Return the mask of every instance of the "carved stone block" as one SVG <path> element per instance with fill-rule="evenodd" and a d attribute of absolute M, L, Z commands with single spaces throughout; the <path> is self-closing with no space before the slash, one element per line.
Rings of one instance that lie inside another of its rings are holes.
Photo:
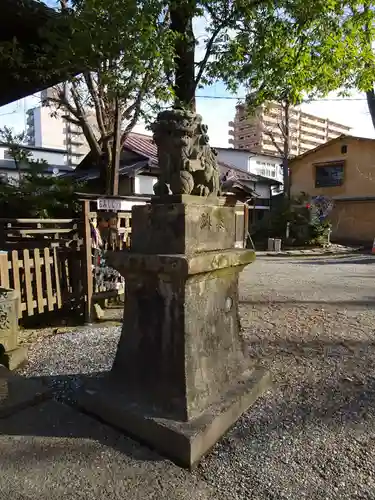
<path fill-rule="evenodd" d="M 132 250 L 137 253 L 152 254 L 192 254 L 206 251 L 223 250 L 233 248 L 235 243 L 235 206 L 226 206 L 219 204 L 217 198 L 212 199 L 193 196 L 185 196 L 182 203 L 160 203 L 156 201 L 150 205 L 138 206 L 133 208 L 132 225 Z"/>
<path fill-rule="evenodd" d="M 102 379 L 94 380 L 87 385 L 80 398 L 82 406 L 105 421 L 148 443 L 183 466 L 192 467 L 214 444 L 267 387 L 270 379 L 267 371 L 256 367 L 247 356 L 241 336 L 238 306 L 238 277 L 243 268 L 254 260 L 256 254 L 251 250 L 234 248 L 235 215 L 233 206 L 200 197 L 185 197 L 174 203 L 161 203 L 157 199 L 152 205 L 133 208 L 132 247 L 131 252 L 114 252 L 108 256 L 109 263 L 125 277 L 126 295 L 122 333 L 111 373 Z"/>
<path fill-rule="evenodd" d="M 27 348 L 18 346 L 18 336 L 19 332 L 18 323 L 18 307 L 19 295 L 17 291 L 10 289 L 0 288 L 0 364 L 11 370 L 15 369 L 25 362 L 27 359 Z"/>
<path fill-rule="evenodd" d="M 154 186 L 154 193 L 159 196 L 167 194 L 171 190 L 173 194 L 191 194 L 205 197 L 212 194 L 216 196 L 220 192 L 219 177 L 219 171 L 216 158 L 216 152 L 210 147 L 207 132 L 207 126 L 202 123 L 202 117 L 194 112 L 185 109 L 173 108 L 159 113 L 156 121 L 152 127 L 154 134 L 153 138 L 158 150 L 158 163 L 160 170 L 160 175 L 158 181 Z"/>
<path fill-rule="evenodd" d="M 2 345 L 5 351 L 10 351 L 16 348 L 18 344 L 18 316 L 17 312 L 19 296 L 15 290 L 0 288 L 0 345 Z"/>

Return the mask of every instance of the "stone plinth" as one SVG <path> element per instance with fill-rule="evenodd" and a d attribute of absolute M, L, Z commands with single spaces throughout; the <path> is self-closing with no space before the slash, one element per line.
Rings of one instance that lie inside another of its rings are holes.
<path fill-rule="evenodd" d="M 19 296 L 17 291 L 10 289 L 0 288 L 0 363 L 11 369 L 15 369 L 27 360 L 27 351 L 25 348 L 18 345 L 18 316 L 17 312 Z"/>
<path fill-rule="evenodd" d="M 83 392 L 81 402 L 85 408 L 169 456 L 181 465 L 190 467 L 196 463 L 251 404 L 267 385 L 269 374 L 252 366 L 245 354 L 241 336 L 238 308 L 238 277 L 243 268 L 255 259 L 254 251 L 234 248 L 234 207 L 220 205 L 217 199 L 210 200 L 184 196 L 180 203 L 157 203 L 133 208 L 132 252 L 117 252 L 109 256 L 111 263 L 126 279 L 126 294 L 123 329 L 112 371 L 107 379 L 95 382 Z"/>
<path fill-rule="evenodd" d="M 235 206 L 224 206 L 219 203 L 219 198 L 203 198 L 195 196 L 179 196 L 175 195 L 165 198 L 158 198 L 150 205 L 134 207 L 132 217 L 132 226 L 137 229 L 132 232 L 132 251 L 147 254 L 188 254 L 233 248 L 235 241 L 235 227 L 234 220 Z M 155 203 L 160 200 L 166 203 Z"/>
<path fill-rule="evenodd" d="M 52 391 L 39 380 L 31 380 L 12 373 L 2 365 L 0 365 L 0 419 L 7 417 L 27 407 L 37 404 L 42 401 L 50 398 Z"/>

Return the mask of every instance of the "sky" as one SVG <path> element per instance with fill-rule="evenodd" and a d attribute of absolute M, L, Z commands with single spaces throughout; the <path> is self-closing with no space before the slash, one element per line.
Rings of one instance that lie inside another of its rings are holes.
<path fill-rule="evenodd" d="M 208 125 L 208 133 L 211 145 L 217 147 L 228 147 L 229 133 L 229 124 L 234 118 L 237 99 L 244 97 L 244 93 L 234 96 L 226 91 L 225 85 L 220 81 L 213 85 L 199 90 L 197 97 L 197 111 L 202 115 L 204 123 Z M 330 100 L 306 103 L 301 106 L 302 110 L 323 118 L 327 118 L 352 128 L 351 133 L 356 136 L 375 138 L 375 131 L 367 107 L 364 94 L 353 94 L 350 100 L 338 100 L 335 95 L 329 96 Z M 25 111 L 33 106 L 37 106 L 40 100 L 38 94 L 0 108 L 0 128 L 6 126 L 13 128 L 15 132 L 20 132 L 25 129 L 26 124 Z M 197 18 L 194 25 L 194 31 L 199 43 L 196 52 L 196 60 L 201 60 L 203 52 L 203 40 L 207 19 Z M 140 123 L 133 129 L 138 132 L 149 134 L 144 124 Z M 56 5 L 57 0 L 44 0 L 52 7 Z"/>
<path fill-rule="evenodd" d="M 222 83 L 218 82 L 211 87 L 201 89 L 198 95 L 203 96 L 197 98 L 197 110 L 203 117 L 204 122 L 208 125 L 208 133 L 211 145 L 218 147 L 228 147 L 229 133 L 229 121 L 233 120 L 235 114 L 236 98 L 244 95 L 234 96 L 228 93 Z M 302 109 L 323 118 L 328 118 L 332 120 L 352 127 L 351 133 L 358 136 L 375 138 L 375 133 L 367 107 L 365 96 L 357 93 L 349 100 L 314 102 L 302 105 Z M 0 127 L 9 126 L 17 132 L 24 130 L 26 125 L 25 112 L 28 108 L 38 105 L 40 96 L 35 95 L 0 108 Z M 140 123 L 136 126 L 135 131 L 150 134 L 146 130 L 144 124 Z"/>

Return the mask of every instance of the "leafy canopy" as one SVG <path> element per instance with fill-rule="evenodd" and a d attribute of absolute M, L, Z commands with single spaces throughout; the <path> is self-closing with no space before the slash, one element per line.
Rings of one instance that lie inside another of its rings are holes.
<path fill-rule="evenodd" d="M 243 84 L 250 92 L 250 104 L 255 105 L 270 100 L 282 101 L 286 99 L 292 104 L 298 104 L 304 99 L 326 96 L 329 92 L 339 90 L 342 94 L 353 88 L 364 90 L 373 84 L 374 56 L 363 28 L 366 24 L 373 31 L 374 13 L 372 9 L 365 10 L 361 1 L 319 0 L 310 3 L 303 0 L 288 1 L 264 2 L 254 10 L 246 12 L 236 32 L 229 42 L 221 57 L 216 59 L 211 68 L 211 76 L 223 79 L 230 90 L 235 91 Z"/>
<path fill-rule="evenodd" d="M 40 217 L 45 218 L 72 217 L 81 209 L 75 193 L 76 190 L 83 190 L 84 186 L 73 182 L 70 178 L 56 177 L 47 172 L 48 165 L 46 161 L 33 159 L 30 151 L 24 148 L 24 134 L 15 134 L 12 129 L 5 127 L 0 130 L 0 138 L 3 143 L 8 145 L 8 152 L 15 163 L 18 175 L 16 179 L 5 176 L 0 179 L 0 212 L 15 217 Z"/>

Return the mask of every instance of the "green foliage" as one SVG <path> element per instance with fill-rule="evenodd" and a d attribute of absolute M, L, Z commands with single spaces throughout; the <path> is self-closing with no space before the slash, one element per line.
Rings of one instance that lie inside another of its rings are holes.
<path fill-rule="evenodd" d="M 212 76 L 222 78 L 233 92 L 242 85 L 250 91 L 249 106 L 253 107 L 270 100 L 281 102 L 285 100 L 294 105 L 307 98 L 325 97 L 329 92 L 339 90 L 342 94 L 355 87 L 364 90 L 373 84 L 374 56 L 363 29 L 366 24 L 373 30 L 374 13 L 372 9 L 366 11 L 363 7 L 363 3 L 356 0 L 349 2 L 338 0 L 306 2 L 302 0 L 293 1 L 261 2 L 256 9 L 245 11 L 236 33 L 229 42 L 222 56 L 214 61 L 211 67 Z"/>
<path fill-rule="evenodd" d="M 310 197 L 302 192 L 301 195 L 290 200 L 279 196 L 273 202 L 272 208 L 268 215 L 256 225 L 253 229 L 255 241 L 265 240 L 270 237 L 281 238 L 287 245 L 296 246 L 323 246 L 327 244 L 330 227 L 330 223 L 328 219 L 321 221 L 319 218 L 317 209 L 310 205 Z M 289 238 L 287 241 L 285 229 L 288 223 L 289 227 Z"/>
<path fill-rule="evenodd" d="M 68 17 L 71 29 L 74 34 L 71 43 L 61 47 L 60 54 L 61 61 L 85 60 L 87 72 L 75 78 L 72 82 L 77 89 L 78 103 L 72 94 L 67 96 L 74 111 L 73 118 L 81 119 L 79 105 L 94 110 L 101 139 L 108 133 L 113 133 L 113 124 L 114 98 L 119 99 L 125 128 L 137 113 L 135 122 L 141 117 L 147 117 L 148 105 L 153 106 L 156 101 L 164 101 L 172 95 L 165 78 L 165 70 L 171 67 L 173 59 L 171 36 L 165 12 L 161 8 L 161 3 L 157 0 L 144 0 L 140 2 L 133 0 L 75 0 L 72 4 L 72 8 L 65 11 L 64 15 Z M 104 130 L 105 125 L 109 126 L 110 117 L 112 121 L 112 130 Z M 68 113 L 73 110 L 59 99 Z M 137 104 L 141 103 L 146 104 L 141 110 Z M 101 122 L 106 119 L 105 112 L 108 116 L 106 124 Z M 47 34 L 53 41 L 53 33 Z"/>
<path fill-rule="evenodd" d="M 32 165 L 29 172 L 22 175 L 21 182 L 17 185 L 3 181 L 0 187 L 0 209 L 1 213 L 10 215 L 13 217 L 29 217 L 52 218 L 71 217 L 79 212 L 79 205 L 74 193 L 77 188 L 70 180 L 60 179 L 58 177 L 46 176 L 43 170 L 40 166 Z"/>
<path fill-rule="evenodd" d="M 59 60 L 62 65 L 67 64 L 71 61 L 80 61 L 80 72 L 67 83 L 56 86 L 54 94 L 47 102 L 56 113 L 62 114 L 68 121 L 81 129 L 90 147 L 92 160 L 101 170 L 101 176 L 106 192 L 111 192 L 112 186 L 113 152 L 118 111 L 120 115 L 120 142 L 115 147 L 121 149 L 127 137 L 139 120 L 149 121 L 162 104 L 171 99 L 172 89 L 166 77 L 173 64 L 173 35 L 169 27 L 169 22 L 166 11 L 160 0 L 73 0 L 68 8 L 65 3 L 61 13 L 69 25 L 72 36 L 71 42 L 61 46 L 60 38 L 47 30 L 45 34 L 52 45 L 59 45 Z"/>
<path fill-rule="evenodd" d="M 71 217 L 79 212 L 80 207 L 74 191 L 84 189 L 84 185 L 79 185 L 68 178 L 55 177 L 45 173 L 48 166 L 47 162 L 40 160 L 32 160 L 30 152 L 24 149 L 20 141 L 23 136 L 22 134 L 14 135 L 10 128 L 0 130 L 1 139 L 7 139 L 9 147 L 8 151 L 15 162 L 18 162 L 18 180 L 4 178 L 0 179 L 0 212 L 4 215 L 15 217 L 33 217 L 48 218 Z"/>

